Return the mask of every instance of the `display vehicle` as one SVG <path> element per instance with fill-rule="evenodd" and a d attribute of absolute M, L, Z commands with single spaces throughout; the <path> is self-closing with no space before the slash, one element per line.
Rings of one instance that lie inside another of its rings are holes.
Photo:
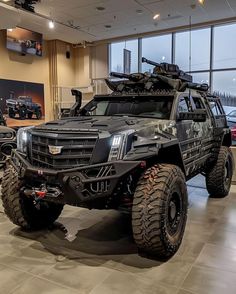
<path fill-rule="evenodd" d="M 34 103 L 32 97 L 26 96 L 20 96 L 16 99 L 7 99 L 6 102 L 8 110 L 8 114 L 10 118 L 15 118 L 17 114 L 20 119 L 24 119 L 29 118 L 27 119 L 32 119 L 35 114 L 36 119 L 41 119 L 42 117 L 42 109 L 40 104 L 36 103 Z"/>
<path fill-rule="evenodd" d="M 60 215 L 65 204 L 93 209 L 115 209 L 131 214 L 134 240 L 140 252 L 151 257 L 163 259 L 169 258 L 177 252 L 184 234 L 187 216 L 188 204 L 186 181 L 201 173 L 206 177 L 206 185 L 210 196 L 221 198 L 229 194 L 234 165 L 232 154 L 229 148 L 231 144 L 231 135 L 220 99 L 208 93 L 208 85 L 192 83 L 192 77 L 179 70 L 178 66 L 164 63 L 158 64 L 143 58 L 143 62 L 148 62 L 155 66 L 153 73 L 123 74 L 111 73 L 112 78 L 105 81 L 113 92 L 108 95 L 98 95 L 81 109 L 82 94 L 78 91 L 72 90 L 77 100 L 70 112 L 70 116 L 34 127 L 23 128 L 18 131 L 18 150 L 14 150 L 5 170 L 2 189 L 2 201 L 6 213 L 13 223 L 27 230 L 42 229 L 52 224 Z"/>

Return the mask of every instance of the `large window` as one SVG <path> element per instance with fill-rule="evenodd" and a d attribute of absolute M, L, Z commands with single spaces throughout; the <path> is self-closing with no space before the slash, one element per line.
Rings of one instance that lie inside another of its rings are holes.
<path fill-rule="evenodd" d="M 222 101 L 223 105 L 228 106 L 236 107 L 236 71 L 221 71 L 219 72 L 214 72 L 213 75 L 213 89 L 216 94 L 220 96 Z"/>
<path fill-rule="evenodd" d="M 144 38 L 142 41 L 142 56 L 146 58 L 154 61 L 159 63 L 164 62 L 166 62 L 171 63 L 172 53 L 172 36 L 170 33 L 169 35 L 157 36 L 156 37 Z M 152 72 L 153 68 L 154 67 L 148 64 L 143 64 L 142 67 L 142 72 Z"/>
<path fill-rule="evenodd" d="M 236 23 L 224 25 L 217 25 L 201 29 L 194 29 L 191 31 L 183 31 L 151 37 L 140 38 L 139 40 L 111 44 L 112 57 L 111 62 L 112 70 L 123 71 L 123 47 L 132 51 L 132 71 L 137 72 L 138 69 L 144 71 L 152 72 L 153 68 L 151 65 L 141 64 L 141 56 L 145 57 L 159 63 L 164 62 L 172 62 L 178 65 L 183 70 L 189 73 L 193 76 L 193 82 L 200 83 L 206 83 L 210 85 L 210 90 L 220 96 L 225 110 L 226 114 L 235 113 L 236 109 Z M 236 129 L 236 115 L 232 116 L 228 115 L 227 118 L 229 126 Z M 236 135 L 233 143 L 236 143 Z"/>
<path fill-rule="evenodd" d="M 214 52 L 213 57 L 213 68 L 215 69 L 232 68 L 232 67 L 236 68 L 236 24 L 231 24 L 233 25 L 216 26 L 213 30 L 214 34 L 213 51 Z"/>
<path fill-rule="evenodd" d="M 210 81 L 210 77 L 209 72 L 202 72 L 200 73 L 194 73 L 192 74 L 193 78 L 193 82 L 198 83 L 205 83 L 209 85 Z"/>
<path fill-rule="evenodd" d="M 175 38 L 175 63 L 179 65 L 182 70 L 187 71 L 193 71 L 208 70 L 210 67 L 210 28 L 206 28 L 208 29 L 195 30 L 190 33 L 190 31 L 184 32 L 176 33 Z M 191 65 L 190 62 L 190 43 L 191 45 Z"/>
<path fill-rule="evenodd" d="M 137 39 L 135 40 L 127 41 L 116 43 L 112 43 L 111 46 L 111 58 L 110 67 L 111 71 L 113 71 L 123 73 L 124 71 L 124 49 L 130 50 L 131 52 L 131 72 L 138 72 L 138 41 Z"/>

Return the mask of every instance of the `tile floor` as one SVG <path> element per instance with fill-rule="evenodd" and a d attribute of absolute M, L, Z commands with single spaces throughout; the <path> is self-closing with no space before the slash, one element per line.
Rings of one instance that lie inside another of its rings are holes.
<path fill-rule="evenodd" d="M 166 263 L 159 262 L 143 258 L 138 255 L 136 247 L 132 241 L 130 226 L 127 226 L 126 218 L 118 213 L 111 211 L 90 211 L 78 208 L 66 207 L 56 226 L 52 229 L 31 234 L 23 232 L 9 221 L 0 206 L 0 294 L 33 294 L 52 293 L 61 294 L 68 293 L 95 294 L 118 293 L 127 294 L 220 294 L 236 294 L 236 186 L 232 186 L 230 196 L 224 199 L 209 199 L 207 192 L 204 188 L 204 181 L 201 176 L 189 182 L 189 197 L 190 201 L 188 222 L 182 246 L 176 255 Z"/>

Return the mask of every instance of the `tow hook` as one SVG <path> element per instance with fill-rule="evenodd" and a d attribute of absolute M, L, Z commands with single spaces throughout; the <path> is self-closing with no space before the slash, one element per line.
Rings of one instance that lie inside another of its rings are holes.
<path fill-rule="evenodd" d="M 40 209 L 40 201 L 45 198 L 46 194 L 47 194 L 47 190 L 45 185 L 41 185 L 41 187 L 39 188 L 26 189 L 23 191 L 25 195 L 29 197 L 33 197 L 33 201 L 36 208 L 39 209 Z"/>
<path fill-rule="evenodd" d="M 53 187 L 48 187 L 44 184 L 43 184 L 39 187 L 41 188 L 34 188 L 34 187 L 30 189 L 24 189 L 23 194 L 28 197 L 33 197 L 35 201 L 43 200 L 46 196 L 54 198 L 56 198 L 63 193 L 61 191 L 59 188 Z"/>

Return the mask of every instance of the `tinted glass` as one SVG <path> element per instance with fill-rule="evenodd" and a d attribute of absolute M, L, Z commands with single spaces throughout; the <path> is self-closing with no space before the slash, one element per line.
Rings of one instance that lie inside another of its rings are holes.
<path fill-rule="evenodd" d="M 168 96 L 166 97 L 154 97 L 156 98 L 148 97 L 139 97 L 136 99 L 124 99 L 123 97 L 117 98 L 115 97 L 111 99 L 98 100 L 94 100 L 87 105 L 84 109 L 87 111 L 83 111 L 86 115 L 101 116 L 125 115 L 130 116 L 150 117 L 162 119 L 169 119 L 171 113 L 173 101 L 173 97 Z"/>

